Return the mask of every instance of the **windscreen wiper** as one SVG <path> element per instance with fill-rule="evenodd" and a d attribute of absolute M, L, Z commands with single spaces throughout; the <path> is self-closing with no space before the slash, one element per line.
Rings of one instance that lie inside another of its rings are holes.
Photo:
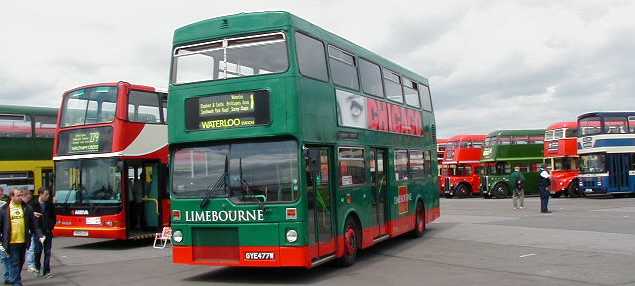
<path fill-rule="evenodd" d="M 212 195 L 216 193 L 222 188 L 225 193 L 227 186 L 228 171 L 229 173 L 228 166 L 228 157 L 229 156 L 225 155 L 225 162 L 223 174 L 213 183 L 206 188 L 206 192 L 204 198 L 201 200 L 200 207 L 202 209 L 207 207 L 212 196 Z"/>

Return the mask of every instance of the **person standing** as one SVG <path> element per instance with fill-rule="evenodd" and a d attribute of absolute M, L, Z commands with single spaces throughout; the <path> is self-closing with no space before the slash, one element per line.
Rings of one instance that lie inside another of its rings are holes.
<path fill-rule="evenodd" d="M 511 182 L 513 186 L 513 205 L 514 209 L 519 209 L 518 202 L 520 200 L 520 209 L 524 209 L 524 187 L 525 179 L 524 175 L 520 171 L 520 167 L 516 166 L 510 177 L 511 178 Z"/>
<path fill-rule="evenodd" d="M 50 191 L 45 189 L 39 195 L 37 204 L 35 204 L 35 212 L 40 213 L 41 215 L 38 221 L 38 226 L 42 232 L 42 234 L 46 237 L 43 243 L 38 240 L 35 240 L 35 247 L 34 258 L 35 267 L 39 272 L 40 276 L 47 278 L 50 277 L 50 267 L 51 251 L 53 235 L 53 231 L 56 221 L 56 216 L 54 208 L 50 198 L 51 196 Z M 43 262 L 42 259 L 42 254 L 44 254 Z"/>
<path fill-rule="evenodd" d="M 26 257 L 27 271 L 34 273 L 37 273 L 37 268 L 36 270 L 34 261 L 35 241 L 35 237 L 32 237 L 31 241 L 28 244 L 28 248 L 26 252 Z M 33 199 L 33 192 L 28 189 L 23 190 L 23 195 L 22 199 L 24 203 L 30 207 L 34 211 L 36 202 Z M 34 212 L 35 219 L 38 219 L 41 214 L 37 212 Z M 41 192 L 43 190 L 42 188 L 38 190 Z"/>
<path fill-rule="evenodd" d="M 5 270 L 4 275 L 4 281 L 8 281 L 9 277 L 9 267 L 10 269 L 9 261 L 9 257 L 4 247 L 1 247 L 0 252 L 0 261 L 3 265 Z M 8 198 L 5 198 L 5 191 L 3 187 L 0 187 L 0 208 L 6 204 L 7 204 Z"/>
<path fill-rule="evenodd" d="M 541 166 L 539 172 L 539 188 L 541 204 L 541 213 L 551 213 L 548 208 L 548 203 L 550 195 L 549 189 L 550 183 L 550 175 L 549 171 L 544 168 L 544 166 Z"/>
<path fill-rule="evenodd" d="M 22 285 L 21 271 L 25 261 L 25 252 L 31 238 L 30 235 L 34 234 L 43 242 L 45 239 L 37 225 L 31 207 L 23 202 L 23 191 L 18 189 L 13 189 L 10 195 L 10 202 L 0 208 L 0 224 L 1 236 L 0 240 L 4 249 L 6 249 L 9 256 L 8 271 L 8 275 L 4 284 Z"/>

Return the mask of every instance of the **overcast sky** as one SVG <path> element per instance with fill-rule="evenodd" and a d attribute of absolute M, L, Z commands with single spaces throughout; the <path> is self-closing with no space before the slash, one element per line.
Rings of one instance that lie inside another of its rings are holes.
<path fill-rule="evenodd" d="M 579 113 L 602 110 L 635 110 L 635 1 L 446 1 L 139 1 L 23 1 L 4 0 L 0 9 L 0 104 L 58 106 L 62 92 L 83 84 L 121 80 L 167 88 L 172 33 L 176 28 L 204 19 L 241 12 L 272 10 L 287 10 L 417 72 L 430 80 L 440 138 L 462 133 L 486 133 L 495 129 L 544 128 L 552 122 L 574 120 Z"/>

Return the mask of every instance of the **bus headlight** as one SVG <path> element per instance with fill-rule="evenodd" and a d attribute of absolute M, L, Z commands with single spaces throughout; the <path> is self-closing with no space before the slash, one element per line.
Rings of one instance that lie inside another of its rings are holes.
<path fill-rule="evenodd" d="M 288 230 L 286 234 L 286 238 L 288 242 L 292 243 L 297 241 L 298 239 L 298 235 L 297 231 L 293 230 Z"/>
<path fill-rule="evenodd" d="M 581 187 L 585 186 L 584 185 L 583 181 L 579 181 L 579 186 Z"/>
<path fill-rule="evenodd" d="M 602 186 L 602 182 L 601 181 L 597 181 L 596 185 L 597 183 L 597 186 Z"/>
<path fill-rule="evenodd" d="M 179 243 L 183 241 L 183 235 L 181 231 L 178 230 L 173 233 L 172 237 L 175 242 Z"/>

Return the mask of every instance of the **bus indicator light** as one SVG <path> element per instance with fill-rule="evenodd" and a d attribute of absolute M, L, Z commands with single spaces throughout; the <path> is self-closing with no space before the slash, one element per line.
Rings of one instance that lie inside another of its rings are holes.
<path fill-rule="evenodd" d="M 286 219 L 289 220 L 296 220 L 297 218 L 297 208 L 286 208 Z"/>
<path fill-rule="evenodd" d="M 181 214 L 180 210 L 173 210 L 172 213 L 173 220 L 178 221 L 181 219 Z"/>

